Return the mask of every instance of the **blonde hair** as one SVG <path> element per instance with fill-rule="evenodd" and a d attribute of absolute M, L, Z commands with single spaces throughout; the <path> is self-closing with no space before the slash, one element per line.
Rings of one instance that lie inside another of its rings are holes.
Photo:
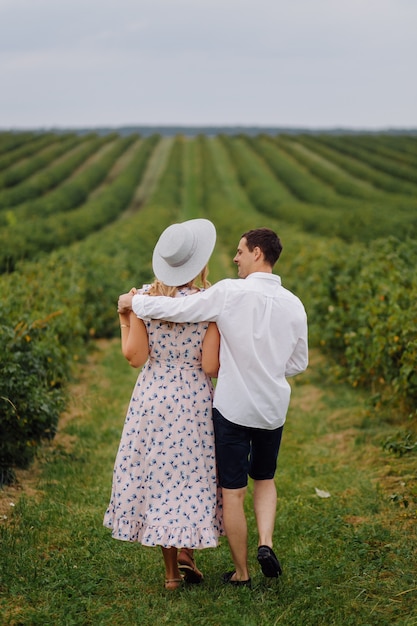
<path fill-rule="evenodd" d="M 207 278 L 208 274 L 208 266 L 206 265 L 197 277 L 196 277 L 187 284 L 179 286 L 169 286 L 156 278 L 147 292 L 147 294 L 151 296 L 161 296 L 175 297 L 178 291 L 182 288 L 187 288 L 200 290 L 201 288 L 206 289 L 211 286 L 211 285 Z"/>

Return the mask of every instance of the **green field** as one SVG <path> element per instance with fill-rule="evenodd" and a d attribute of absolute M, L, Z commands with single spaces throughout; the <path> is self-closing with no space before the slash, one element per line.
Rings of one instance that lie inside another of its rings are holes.
<path fill-rule="evenodd" d="M 96 583 L 87 591 L 86 580 L 77 580 L 69 552 L 72 546 L 84 564 L 90 557 L 100 571 L 100 585 L 109 580 L 111 559 L 98 567 L 98 550 L 106 550 L 120 564 L 127 557 L 124 579 L 128 595 L 135 593 L 127 572 L 146 565 L 141 550 L 127 550 L 108 541 L 100 517 L 121 425 L 122 398 L 102 429 L 93 414 L 98 408 L 86 401 L 68 436 L 75 437 L 74 452 L 57 446 L 56 434 L 82 368 L 92 352 L 106 341 L 105 358 L 118 335 L 117 294 L 152 280 L 151 253 L 161 231 L 171 223 L 195 217 L 209 217 L 217 225 L 218 240 L 210 263 L 210 281 L 236 276 L 232 258 L 242 231 L 266 225 L 278 232 L 285 248 L 276 268 L 285 286 L 294 291 L 306 305 L 314 357 L 310 370 L 295 384 L 292 442 L 288 444 L 281 519 L 297 528 L 287 532 L 288 581 L 293 586 L 272 594 L 270 589 L 257 588 L 255 604 L 240 593 L 243 614 L 233 619 L 234 595 L 219 591 L 213 578 L 201 597 L 196 589 L 181 597 L 184 622 L 171 599 L 166 617 L 172 624 L 417 624 L 411 601 L 415 596 L 417 419 L 417 136 L 381 134 L 219 135 L 214 137 L 0 133 L 0 484 L 13 483 L 16 471 L 30 467 L 41 456 L 40 483 L 46 499 L 24 496 L 11 519 L 0 523 L 5 551 L 0 614 L 4 606 L 9 624 L 163 623 L 163 613 L 157 611 L 163 597 L 155 574 L 157 556 L 139 584 L 144 613 L 126 607 L 128 622 L 116 616 L 117 604 L 102 589 L 94 609 L 99 574 L 84 570 Z M 49 520 L 46 502 L 60 502 L 64 521 L 68 512 L 63 503 L 69 496 L 59 492 L 84 483 L 91 515 L 80 493 L 70 506 L 85 520 L 74 529 L 60 528 L 58 511 Z M 325 483 L 336 472 L 340 497 L 328 504 L 312 499 L 306 493 L 306 484 L 313 490 L 322 471 Z M 106 440 L 105 475 L 97 488 L 86 477 L 98 469 L 100 442 Z M 52 575 L 45 576 L 48 562 L 66 576 L 72 595 Z M 203 562 L 211 570 L 210 558 L 227 567 L 227 545 Z M 128 373 L 120 360 L 114 378 L 128 380 Z M 23 539 L 26 525 L 36 530 L 32 544 Z M 65 486 L 71 467 L 78 468 L 80 484 L 73 479 Z M 37 514 L 45 516 L 48 532 L 32 519 Z M 301 450 L 310 457 L 312 471 L 297 456 Z M 60 479 L 53 478 L 57 464 L 66 467 Z M 82 537 L 87 527 L 93 539 L 89 548 Z M 78 598 L 77 610 L 69 611 L 71 597 Z M 97 385 L 93 372 L 88 372 L 88 385 Z M 13 551 L 18 555 L 13 564 L 6 558 Z M 47 556 L 36 555 L 37 541 Z M 320 554 L 317 563 L 313 546 L 316 541 Z M 125 400 L 131 380 L 123 383 Z M 57 526 L 58 537 L 54 543 L 50 535 Z M 300 600 L 305 582 L 309 595 Z M 296 418 L 306 420 L 305 433 Z M 55 618 L 47 622 L 48 605 Z"/>

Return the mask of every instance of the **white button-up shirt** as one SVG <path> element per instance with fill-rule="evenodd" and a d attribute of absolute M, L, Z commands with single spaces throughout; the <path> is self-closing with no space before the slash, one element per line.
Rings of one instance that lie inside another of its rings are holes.
<path fill-rule="evenodd" d="M 142 319 L 161 319 L 176 322 L 216 321 L 221 336 L 220 353 L 220 367 L 213 404 L 226 419 L 239 425 L 270 430 L 284 425 L 290 399 L 291 387 L 285 378 L 303 372 L 308 366 L 307 320 L 305 310 L 300 300 L 293 293 L 282 287 L 280 277 L 271 273 L 255 272 L 242 279 L 224 279 L 206 290 L 186 298 L 154 297 L 139 294 L 133 297 L 132 306 L 134 313 Z"/>

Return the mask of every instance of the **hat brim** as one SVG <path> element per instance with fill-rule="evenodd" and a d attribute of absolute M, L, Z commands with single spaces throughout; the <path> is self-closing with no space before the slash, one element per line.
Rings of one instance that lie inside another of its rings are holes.
<path fill-rule="evenodd" d="M 171 266 L 161 255 L 161 240 L 171 227 L 168 227 L 161 235 L 154 249 L 152 261 L 153 271 L 157 279 L 169 286 L 181 286 L 187 284 L 198 276 L 208 262 L 215 246 L 216 238 L 216 230 L 213 224 L 209 220 L 202 218 L 187 221 L 183 223 L 191 230 L 195 238 L 195 248 L 190 259 L 180 266 L 176 267 Z"/>

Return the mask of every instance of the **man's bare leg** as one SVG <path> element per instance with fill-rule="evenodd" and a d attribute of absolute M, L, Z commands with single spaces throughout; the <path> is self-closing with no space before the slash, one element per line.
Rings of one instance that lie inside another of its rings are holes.
<path fill-rule="evenodd" d="M 282 573 L 282 567 L 272 548 L 273 542 L 273 536 L 275 521 L 277 496 L 275 483 L 273 479 L 254 481 L 254 506 L 257 523 L 259 537 L 258 542 L 258 553 L 257 558 L 263 573 L 267 577 L 279 577 Z"/>
<path fill-rule="evenodd" d="M 258 531 L 259 538 L 258 545 L 265 545 L 271 547 L 273 546 L 273 535 L 275 523 L 277 498 L 277 494 L 274 479 L 266 480 L 254 480 L 254 508 Z"/>
<path fill-rule="evenodd" d="M 244 503 L 247 487 L 237 489 L 222 489 L 223 501 L 223 517 L 224 525 L 232 557 L 235 567 L 236 573 L 232 580 L 245 581 L 249 579 L 247 556 L 248 552 L 247 541 L 247 526 L 246 517 L 244 511 Z"/>

